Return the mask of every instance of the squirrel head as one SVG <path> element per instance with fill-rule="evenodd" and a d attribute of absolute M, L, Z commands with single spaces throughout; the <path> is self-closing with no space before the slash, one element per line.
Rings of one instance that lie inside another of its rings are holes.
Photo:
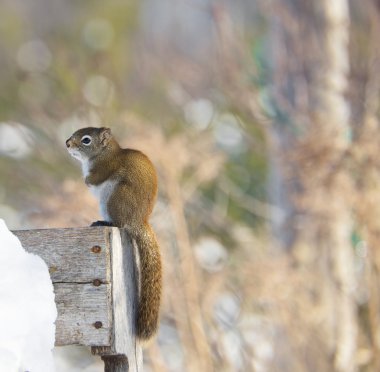
<path fill-rule="evenodd" d="M 88 128 L 83 128 L 73 133 L 73 134 L 66 142 L 67 149 L 71 156 L 83 162 L 91 158 L 95 158 L 101 154 L 107 149 L 109 149 L 113 145 L 117 144 L 113 137 L 109 128 L 101 127 L 103 128 L 87 127 Z"/>

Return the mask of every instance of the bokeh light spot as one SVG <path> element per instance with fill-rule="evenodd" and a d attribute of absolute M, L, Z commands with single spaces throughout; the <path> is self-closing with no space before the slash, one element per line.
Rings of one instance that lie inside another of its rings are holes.
<path fill-rule="evenodd" d="M 52 59 L 52 55 L 49 49 L 46 45 L 42 40 L 36 39 L 22 44 L 18 51 L 17 56 L 17 60 L 19 67 L 25 71 L 32 72 L 42 72 L 49 68 Z"/>
<path fill-rule="evenodd" d="M 104 50 L 111 46 L 112 42 L 114 38 L 114 30 L 112 24 L 108 20 L 102 19 L 92 19 L 86 23 L 83 29 L 82 36 L 84 41 L 86 45 L 95 50 Z"/>
<path fill-rule="evenodd" d="M 83 92 L 84 96 L 88 102 L 95 106 L 108 106 L 111 102 L 114 96 L 114 86 L 113 82 L 109 79 L 101 75 L 94 75 L 89 78 L 86 82 L 83 88 Z"/>
<path fill-rule="evenodd" d="M 32 133 L 29 129 L 22 125 L 17 123 L 0 123 L 0 155 L 3 155 L 15 158 L 23 158 L 27 156 L 31 153 L 32 149 L 33 139 Z"/>
<path fill-rule="evenodd" d="M 189 102 L 185 105 L 184 110 L 185 117 L 187 122 L 194 126 L 196 129 L 201 130 L 206 129 L 209 125 L 213 117 L 214 113 L 214 109 L 212 104 L 210 100 L 204 99 L 197 100 L 193 100 Z"/>
<path fill-rule="evenodd" d="M 200 265 L 205 269 L 211 272 L 215 272 L 221 270 L 225 265 L 227 258 L 227 252 L 224 246 L 222 246 L 220 242 L 215 239 L 211 238 L 203 238 L 195 247 L 195 254 L 198 261 Z"/>

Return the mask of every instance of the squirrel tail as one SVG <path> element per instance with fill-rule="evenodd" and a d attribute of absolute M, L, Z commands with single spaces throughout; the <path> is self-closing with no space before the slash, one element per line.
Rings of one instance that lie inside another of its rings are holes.
<path fill-rule="evenodd" d="M 158 243 L 154 231 L 147 222 L 134 235 L 135 240 L 138 248 L 140 265 L 140 290 L 138 304 L 136 331 L 137 336 L 140 340 L 147 341 L 155 334 L 158 328 L 160 302 L 161 298 L 162 278 L 161 257 Z"/>

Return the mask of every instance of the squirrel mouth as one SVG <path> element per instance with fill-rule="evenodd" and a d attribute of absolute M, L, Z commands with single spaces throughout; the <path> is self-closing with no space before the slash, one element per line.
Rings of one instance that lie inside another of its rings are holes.
<path fill-rule="evenodd" d="M 73 157 L 79 160 L 82 160 L 82 156 L 80 152 L 76 150 L 72 149 L 68 149 L 69 154 Z"/>

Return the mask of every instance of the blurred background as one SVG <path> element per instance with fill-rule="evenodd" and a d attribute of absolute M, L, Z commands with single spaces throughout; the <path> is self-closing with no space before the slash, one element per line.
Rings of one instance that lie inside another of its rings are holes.
<path fill-rule="evenodd" d="M 159 198 L 151 220 L 162 247 L 165 277 L 161 324 L 158 337 L 144 353 L 145 371 L 380 371 L 380 302 L 379 293 L 380 189 L 379 123 L 380 57 L 378 38 L 380 30 L 380 3 L 376 0 L 217 0 L 111 0 L 107 1 L 3 0 L 0 6 L 0 215 L 12 229 L 86 226 L 98 218 L 98 205 L 83 183 L 79 166 L 66 152 L 65 141 L 76 129 L 86 126 L 109 126 L 124 147 L 138 148 L 150 156 L 159 173 Z M 84 347 L 55 348 L 57 371 L 102 371 L 103 365 Z"/>

